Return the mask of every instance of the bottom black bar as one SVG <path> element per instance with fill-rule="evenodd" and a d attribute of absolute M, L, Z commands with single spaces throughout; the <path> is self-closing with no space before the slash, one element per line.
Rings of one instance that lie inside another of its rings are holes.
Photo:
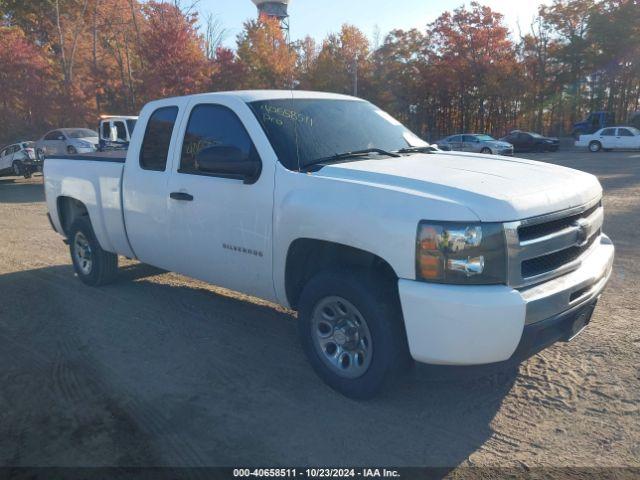
<path fill-rule="evenodd" d="M 640 467 L 595 467 L 591 468 L 563 467 L 498 468 L 492 467 L 453 467 L 449 468 L 409 467 L 398 468 L 388 467 L 339 467 L 335 468 L 321 467 L 267 467 L 263 468 L 243 467 L 234 468 L 226 467 L 173 468 L 165 467 L 108 468 L 73 468 L 51 467 L 32 468 L 20 467 L 0 467 L 0 480 L 148 480 L 200 480 L 268 478 L 272 479 L 276 478 L 323 479 L 382 478 L 412 480 L 451 479 L 528 479 L 535 480 L 550 479 L 559 480 L 568 479 L 633 480 L 640 479 Z"/>

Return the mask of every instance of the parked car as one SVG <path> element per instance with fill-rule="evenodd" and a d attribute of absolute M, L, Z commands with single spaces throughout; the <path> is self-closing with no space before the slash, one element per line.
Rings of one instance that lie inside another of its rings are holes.
<path fill-rule="evenodd" d="M 99 140 L 99 145 L 98 150 L 102 151 L 127 149 L 138 118 L 137 116 L 103 116 L 100 121 L 98 131 L 100 135 Z"/>
<path fill-rule="evenodd" d="M 420 140 L 397 120 L 368 102 L 348 96 L 314 92 L 248 91 L 207 94 L 154 101 L 143 108 L 128 151 L 48 157 L 44 167 L 46 202 L 53 227 L 68 242 L 75 271 L 83 283 L 95 287 L 115 280 L 119 255 L 268 300 L 299 311 L 297 323 L 304 352 L 318 375 L 335 390 L 356 398 L 371 397 L 415 360 L 431 364 L 471 365 L 520 360 L 559 340 L 568 341 L 584 329 L 612 272 L 614 246 L 603 232 L 602 188 L 594 175 L 560 166 L 528 160 L 442 152 Z"/>
<path fill-rule="evenodd" d="M 513 156 L 513 146 L 509 143 L 495 139 L 489 135 L 481 134 L 466 134 L 462 135 L 453 135 L 445 138 L 437 142 L 437 146 L 444 151 L 459 151 L 501 155 Z"/>
<path fill-rule="evenodd" d="M 40 159 L 44 155 L 72 155 L 80 153 L 87 153 L 96 151 L 98 146 L 98 133 L 93 130 L 82 128 L 60 128 L 62 129 L 53 130 L 44 135 L 41 139 L 36 142 L 37 155 Z"/>
<path fill-rule="evenodd" d="M 559 139 L 554 137 L 546 137 L 537 133 L 517 130 L 512 132 L 500 140 L 513 145 L 515 152 L 556 152 L 559 148 Z"/>
<path fill-rule="evenodd" d="M 35 172 L 41 169 L 42 163 L 36 158 L 35 147 L 35 143 L 30 141 L 23 141 L 4 147 L 0 152 L 0 174 L 30 177 Z"/>
<path fill-rule="evenodd" d="M 591 134 L 605 127 L 612 126 L 616 124 L 615 114 L 612 112 L 607 112 L 602 111 L 598 112 L 592 112 L 586 120 L 573 124 L 572 135 L 576 141 L 580 135 L 587 134 Z"/>
<path fill-rule="evenodd" d="M 610 127 L 602 129 L 591 135 L 581 135 L 575 143 L 575 147 L 586 147 L 592 152 L 598 152 L 602 150 L 607 151 L 617 149 L 640 149 L 640 130 L 634 127 L 622 126 L 624 127 Z"/>

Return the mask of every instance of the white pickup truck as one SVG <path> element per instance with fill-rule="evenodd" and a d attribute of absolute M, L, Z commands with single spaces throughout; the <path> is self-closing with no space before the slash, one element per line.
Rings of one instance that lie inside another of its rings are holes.
<path fill-rule="evenodd" d="M 353 398 L 369 398 L 412 361 L 449 365 L 488 364 L 522 359 L 559 340 L 568 341 L 586 326 L 612 270 L 614 247 L 603 231 L 602 189 L 595 176 L 575 170 L 529 160 L 455 152 L 441 152 L 420 140 L 393 117 L 366 101 L 346 96 L 308 92 L 248 91 L 165 99 L 145 105 L 125 159 L 119 152 L 46 158 L 44 169 L 47 203 L 52 225 L 68 242 L 75 271 L 84 284 L 99 286 L 115 279 L 119 255 L 297 309 L 299 332 L 308 359 L 319 376 L 333 388 Z"/>

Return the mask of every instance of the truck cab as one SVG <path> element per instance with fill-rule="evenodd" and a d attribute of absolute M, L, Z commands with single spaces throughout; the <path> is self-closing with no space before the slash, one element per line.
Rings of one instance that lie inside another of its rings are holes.
<path fill-rule="evenodd" d="M 102 116 L 100 121 L 98 130 L 99 134 L 99 151 L 118 150 L 126 150 L 130 143 L 131 139 L 138 117 L 136 116 Z"/>
<path fill-rule="evenodd" d="M 603 128 L 610 126 L 615 125 L 615 114 L 611 112 L 606 112 L 603 111 L 599 112 L 592 112 L 586 120 L 573 124 L 572 135 L 576 141 L 580 135 L 594 133 Z"/>
<path fill-rule="evenodd" d="M 73 266 L 81 282 L 96 287 L 115 280 L 120 255 L 297 310 L 300 341 L 313 370 L 331 387 L 352 398 L 371 398 L 413 362 L 462 366 L 518 361 L 559 340 L 568 341 L 584 329 L 611 274 L 615 248 L 603 231 L 602 187 L 592 174 L 530 160 L 465 152 L 443 152 L 421 140 L 388 113 L 362 99 L 342 95 L 299 91 L 245 91 L 204 94 L 153 101 L 143 108 L 128 151 L 47 158 L 44 169 L 47 206 L 54 229 L 68 241 Z"/>

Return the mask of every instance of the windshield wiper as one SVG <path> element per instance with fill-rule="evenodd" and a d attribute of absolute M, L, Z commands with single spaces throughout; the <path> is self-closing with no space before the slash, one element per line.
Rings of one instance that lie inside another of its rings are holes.
<path fill-rule="evenodd" d="M 314 160 L 303 167 L 304 171 L 312 167 L 324 164 L 335 163 L 352 158 L 356 158 L 360 156 L 364 156 L 374 153 L 395 158 L 401 157 L 398 153 L 392 152 L 377 148 L 369 148 L 371 149 L 366 149 L 340 153 Z"/>
<path fill-rule="evenodd" d="M 432 146 L 428 145 L 430 146 L 416 147 L 409 147 L 401 149 L 395 152 L 396 153 L 402 154 L 413 153 L 431 153 L 439 151 L 436 147 Z"/>

